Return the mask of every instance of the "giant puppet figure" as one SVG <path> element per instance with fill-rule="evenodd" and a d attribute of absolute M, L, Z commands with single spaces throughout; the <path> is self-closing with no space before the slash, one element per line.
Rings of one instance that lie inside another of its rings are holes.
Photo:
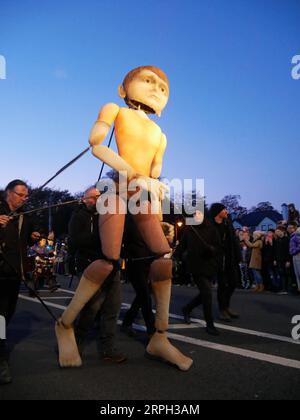
<path fill-rule="evenodd" d="M 163 158 L 167 143 L 166 138 L 158 125 L 148 118 L 148 114 L 156 114 L 160 116 L 168 101 L 169 95 L 169 84 L 166 75 L 158 68 L 151 66 L 144 66 L 132 70 L 125 78 L 119 89 L 119 94 L 125 101 L 128 107 L 121 107 L 112 103 L 105 105 L 100 111 L 98 118 L 91 131 L 90 138 L 90 143 L 93 148 L 93 154 L 116 171 L 127 173 L 127 182 L 134 180 L 148 186 L 152 185 L 158 194 L 163 191 L 163 186 L 158 180 L 161 174 Z M 61 367 L 80 366 L 82 362 L 77 347 L 72 326 L 75 319 L 83 307 L 100 288 L 109 275 L 116 270 L 120 255 L 125 220 L 124 209 L 126 205 L 121 196 L 117 194 L 115 198 L 116 202 L 115 212 L 99 216 L 99 228 L 102 247 L 103 259 L 93 262 L 84 272 L 73 299 L 56 326 L 56 332 L 59 350 L 59 362 Z M 149 210 L 146 214 L 138 214 L 133 216 L 139 230 L 145 242 L 151 250 L 154 256 L 150 271 L 150 278 L 156 303 L 156 332 L 150 341 L 145 353 L 151 357 L 166 361 L 175 365 L 181 370 L 186 371 L 192 366 L 193 362 L 190 358 L 186 357 L 169 342 L 167 335 L 171 289 L 172 261 L 165 256 L 170 253 L 170 248 L 162 229 L 158 215 L 152 213 L 148 202 Z M 101 145 L 114 123 L 118 154 L 106 147 Z"/>

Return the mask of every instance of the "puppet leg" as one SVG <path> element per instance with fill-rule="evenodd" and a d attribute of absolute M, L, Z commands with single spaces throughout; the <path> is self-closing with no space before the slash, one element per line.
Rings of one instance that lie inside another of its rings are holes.
<path fill-rule="evenodd" d="M 117 196 L 117 201 L 119 205 L 118 209 L 122 206 L 123 212 L 119 214 L 99 216 L 99 229 L 102 249 L 105 259 L 93 262 L 84 272 L 74 296 L 71 302 L 56 325 L 55 329 L 58 343 L 59 355 L 59 365 L 62 367 L 76 367 L 81 366 L 82 362 L 78 350 L 72 325 L 79 313 L 85 305 L 95 294 L 100 289 L 104 282 L 111 273 L 119 269 L 118 265 L 124 228 L 125 215 L 124 215 L 124 202 Z"/>
<path fill-rule="evenodd" d="M 168 328 L 170 299 L 171 295 L 172 262 L 171 259 L 162 257 L 170 252 L 170 248 L 164 234 L 157 215 L 143 215 L 141 214 L 134 217 L 140 232 L 145 242 L 151 250 L 157 257 L 151 265 L 150 274 L 150 278 L 156 303 L 156 332 L 152 338 L 146 350 L 147 357 L 163 360 L 177 366 L 180 370 L 185 371 L 189 370 L 193 363 L 193 360 L 185 356 L 171 344 L 167 337 L 166 331 Z"/>

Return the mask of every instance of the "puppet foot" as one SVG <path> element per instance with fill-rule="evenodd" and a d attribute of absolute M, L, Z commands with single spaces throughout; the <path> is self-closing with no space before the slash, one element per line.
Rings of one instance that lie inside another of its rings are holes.
<path fill-rule="evenodd" d="M 61 368 L 72 367 L 79 367 L 83 364 L 80 356 L 76 342 L 74 331 L 72 327 L 69 328 L 64 326 L 60 319 L 55 326 L 55 330 L 58 344 L 59 358 L 59 364 Z"/>
<path fill-rule="evenodd" d="M 172 364 L 177 366 L 181 371 L 188 371 L 191 367 L 193 363 L 193 360 L 185 356 L 177 349 L 171 344 L 167 337 L 166 333 L 160 333 L 156 332 L 152 338 L 146 350 L 146 355 L 151 358 L 164 361 Z"/>

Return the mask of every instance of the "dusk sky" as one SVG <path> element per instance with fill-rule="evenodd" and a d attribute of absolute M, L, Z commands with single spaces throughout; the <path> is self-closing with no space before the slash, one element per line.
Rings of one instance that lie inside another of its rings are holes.
<path fill-rule="evenodd" d="M 1 140 L 0 187 L 4 187 L 12 179 L 21 178 L 36 186 L 40 185 L 71 159 L 87 147 L 89 132 L 102 105 L 108 102 L 122 103 L 117 94 L 118 85 L 128 71 L 137 66 L 150 64 L 163 68 L 170 80 L 170 100 L 160 119 L 156 119 L 169 139 L 164 162 L 163 175 L 168 178 L 204 178 L 208 203 L 218 201 L 228 194 L 241 194 L 243 205 L 250 207 L 262 201 L 270 201 L 278 210 L 283 202 L 300 204 L 299 150 L 300 146 L 300 81 L 292 78 L 292 58 L 300 53 L 300 0 L 294 0 L 121 0 L 42 0 L 0 0 L 0 55 L 6 59 L 6 80 L 0 80 L 0 136 Z M 101 163 L 88 153 L 49 186 L 79 192 L 97 180 Z"/>

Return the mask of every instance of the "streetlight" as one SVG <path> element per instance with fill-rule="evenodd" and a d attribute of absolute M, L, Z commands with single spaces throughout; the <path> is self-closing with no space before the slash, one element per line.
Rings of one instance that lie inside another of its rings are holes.
<path fill-rule="evenodd" d="M 184 222 L 179 221 L 178 222 L 177 221 L 175 225 L 176 229 L 176 243 L 178 240 L 178 232 L 181 227 L 182 229 L 183 223 Z"/>

